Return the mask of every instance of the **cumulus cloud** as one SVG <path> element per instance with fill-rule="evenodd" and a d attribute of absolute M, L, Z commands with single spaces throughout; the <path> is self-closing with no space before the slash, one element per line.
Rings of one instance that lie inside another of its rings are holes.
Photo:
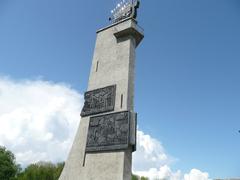
<path fill-rule="evenodd" d="M 0 144 L 13 151 L 16 156 L 18 162 L 25 166 L 31 163 L 42 161 L 48 161 L 57 162 L 65 160 L 73 141 L 80 119 L 79 115 L 83 102 L 83 96 L 78 92 L 66 84 L 56 83 L 40 80 L 29 80 L 15 81 L 8 78 L 0 77 Z M 143 131 L 138 130 L 137 135 L 138 140 L 137 149 L 133 156 L 133 172 L 139 175 L 148 177 L 152 180 L 158 179 L 175 180 L 208 180 L 208 173 L 204 173 L 196 169 L 192 169 L 189 173 L 184 175 L 180 170 L 173 172 L 169 166 L 176 160 L 168 154 L 162 145 L 161 142 L 144 133 Z"/>
<path fill-rule="evenodd" d="M 58 84 L 40 80 L 32 81 L 18 81 L 18 82 L 5 78 L 0 78 L 0 120 L 1 124 L 0 129 L 0 145 L 4 145 L 15 153 L 18 162 L 24 165 L 42 160 L 55 162 L 64 160 L 70 147 L 76 131 L 76 129 L 80 119 L 79 114 L 83 101 L 82 96 L 76 91 L 64 84 Z"/>
<path fill-rule="evenodd" d="M 209 177 L 208 173 L 204 172 L 200 172 L 202 171 L 196 169 L 192 169 L 189 174 L 185 174 L 184 176 L 184 180 L 208 180 L 209 178 Z"/>
<path fill-rule="evenodd" d="M 143 132 L 139 130 L 138 129 L 137 136 L 137 150 L 134 154 L 133 157 L 133 164 L 134 169 L 133 170 L 143 171 L 146 170 L 147 167 L 160 167 L 165 165 L 169 165 L 171 162 L 175 161 L 175 159 L 169 156 L 166 152 L 162 145 L 158 140 L 153 138 L 149 135 L 148 135 Z"/>
<path fill-rule="evenodd" d="M 165 165 L 164 165 L 159 168 L 160 169 L 155 168 L 151 168 L 146 171 L 136 171 L 135 173 L 140 176 L 147 177 L 151 180 L 180 180 L 182 176 L 181 171 L 173 172 L 172 171 L 169 166 Z"/>
<path fill-rule="evenodd" d="M 175 159 L 166 153 L 166 151 L 162 145 L 161 142 L 156 139 L 155 139 L 150 136 L 139 130 L 138 129 L 137 136 L 137 151 L 134 153 L 133 158 L 133 170 L 134 174 L 136 174 L 140 176 L 147 177 L 151 180 L 206 180 L 210 179 L 208 173 L 202 172 L 201 171 L 196 169 L 192 169 L 188 174 L 184 174 L 179 170 L 175 172 L 171 170 L 170 166 L 173 162 L 177 161 Z"/>

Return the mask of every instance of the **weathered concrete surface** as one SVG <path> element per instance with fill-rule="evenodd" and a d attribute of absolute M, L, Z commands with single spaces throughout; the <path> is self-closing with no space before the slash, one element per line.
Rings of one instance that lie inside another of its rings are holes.
<path fill-rule="evenodd" d="M 136 28 L 136 22 L 131 19 L 127 20 L 112 26 L 108 27 L 97 32 L 97 39 L 89 78 L 88 91 L 116 84 L 115 112 L 128 110 L 134 114 L 134 80 L 135 58 L 135 49 L 138 42 L 143 36 L 140 32 L 138 33 L 132 31 L 138 31 Z M 127 150 L 90 153 L 85 154 L 85 150 L 89 121 L 89 117 L 83 117 L 81 120 L 72 148 L 70 152 L 63 171 L 59 180 L 131 180 L 132 150 L 130 146 Z M 134 141 L 135 133 L 132 127 L 131 132 L 131 141 Z M 129 33 L 121 34 L 125 29 L 130 29 Z M 131 123 L 134 124 L 135 118 L 131 118 Z M 115 35 L 120 33 L 119 37 Z"/>

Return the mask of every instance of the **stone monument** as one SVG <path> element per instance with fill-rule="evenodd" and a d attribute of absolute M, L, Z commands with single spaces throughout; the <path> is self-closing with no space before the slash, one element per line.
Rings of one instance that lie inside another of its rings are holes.
<path fill-rule="evenodd" d="M 97 38 L 92 63 L 87 91 L 84 96 L 85 100 L 84 106 L 81 113 L 81 121 L 70 152 L 59 180 L 130 180 L 132 171 L 132 152 L 136 150 L 136 123 L 137 117 L 134 111 L 134 85 L 135 53 L 136 48 L 144 37 L 142 29 L 137 24 L 136 18 L 139 5 L 139 0 L 125 0 L 117 5 L 117 6 L 112 12 L 112 17 L 108 19 L 111 21 L 111 25 L 97 31 Z"/>

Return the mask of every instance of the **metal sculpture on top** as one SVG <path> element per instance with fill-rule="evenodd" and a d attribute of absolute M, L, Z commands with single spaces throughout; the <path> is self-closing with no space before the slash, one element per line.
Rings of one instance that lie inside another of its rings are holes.
<path fill-rule="evenodd" d="M 111 12 L 112 15 L 111 16 L 109 19 L 110 22 L 115 23 L 116 23 L 123 20 L 128 18 L 132 18 L 136 19 L 137 17 L 137 9 L 138 9 L 140 5 L 140 1 L 138 0 L 123 0 L 123 1 L 117 4 L 117 5 Z"/>

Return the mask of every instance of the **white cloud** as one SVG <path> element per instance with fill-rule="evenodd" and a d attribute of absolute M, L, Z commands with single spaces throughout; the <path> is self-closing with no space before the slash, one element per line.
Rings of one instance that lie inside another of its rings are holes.
<path fill-rule="evenodd" d="M 181 173 L 181 171 L 173 172 L 171 170 L 169 166 L 165 165 L 164 165 L 159 168 L 160 169 L 154 168 L 150 168 L 149 170 L 145 171 L 136 171 L 135 173 L 140 176 L 147 177 L 151 180 L 161 180 L 165 179 L 170 180 L 180 180 L 182 176 Z"/>
<path fill-rule="evenodd" d="M 174 159 L 167 154 L 166 153 L 163 147 L 159 141 L 153 138 L 149 135 L 145 134 L 142 131 L 138 130 L 137 135 L 137 151 L 134 153 L 133 158 L 133 162 L 134 172 L 137 168 L 138 171 L 142 171 L 147 169 L 145 168 L 154 167 L 160 167 L 165 165 L 169 165 L 170 163 L 174 161 Z"/>
<path fill-rule="evenodd" d="M 187 174 L 183 175 L 181 171 L 179 170 L 175 172 L 171 170 L 170 166 L 174 161 L 175 163 L 175 159 L 168 155 L 162 145 L 158 140 L 153 138 L 149 135 L 145 134 L 142 131 L 138 130 L 137 135 L 138 142 L 137 143 L 137 151 L 134 153 L 133 158 L 133 170 L 134 174 L 141 176 L 147 177 L 151 180 L 206 180 L 210 179 L 208 173 L 204 173 L 199 170 L 195 169 L 193 169 Z"/>
<path fill-rule="evenodd" d="M 209 180 L 209 176 L 208 173 L 204 172 L 200 172 L 202 171 L 196 169 L 192 169 L 188 174 L 183 175 L 181 171 L 179 170 L 175 172 L 173 172 L 169 166 L 165 165 L 158 169 L 156 168 L 150 168 L 149 170 L 145 171 L 135 171 L 135 175 L 136 174 L 140 176 L 147 177 L 151 180 Z"/>
<path fill-rule="evenodd" d="M 18 162 L 24 165 L 40 161 L 51 161 L 53 162 L 64 161 L 66 158 L 74 138 L 80 119 L 80 111 L 83 104 L 83 96 L 66 84 L 55 83 L 39 80 L 31 80 L 17 81 L 7 78 L 0 77 L 0 144 L 5 146 L 15 153 Z M 180 180 L 208 180 L 208 174 L 200 171 L 196 169 L 192 169 L 188 174 L 183 175 L 180 170 L 173 172 L 170 167 L 171 163 L 175 162 L 175 159 L 168 155 L 160 142 L 138 129 L 137 136 L 138 140 L 137 149 L 133 156 L 133 169 L 136 174 L 149 177 L 151 180 L 155 179 Z"/>
<path fill-rule="evenodd" d="M 184 176 L 184 180 L 208 180 L 209 178 L 209 177 L 208 173 L 204 172 L 200 172 L 202 171 L 196 169 L 192 169 L 189 174 L 185 174 Z"/>
<path fill-rule="evenodd" d="M 18 82 L 5 78 L 0 78 L 0 144 L 5 146 L 14 152 L 17 158 L 17 161 L 24 165 L 41 160 L 52 161 L 54 162 L 66 160 L 66 152 L 68 152 L 75 134 L 80 118 L 79 112 L 80 112 L 83 101 L 82 96 L 76 91 L 64 84 L 58 84 L 39 80 L 33 81 L 18 81 Z"/>

